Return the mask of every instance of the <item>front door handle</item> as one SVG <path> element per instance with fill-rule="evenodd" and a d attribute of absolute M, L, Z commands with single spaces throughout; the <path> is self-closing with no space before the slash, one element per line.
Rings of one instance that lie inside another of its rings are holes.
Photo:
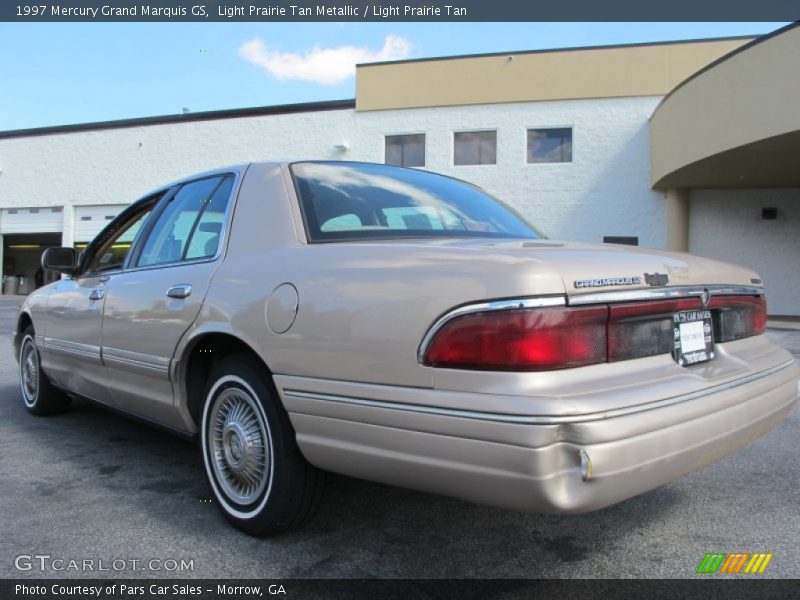
<path fill-rule="evenodd" d="M 191 294 L 192 286 L 187 284 L 182 284 L 178 285 L 174 285 L 167 289 L 166 295 L 171 298 L 182 299 L 187 297 Z"/>
<path fill-rule="evenodd" d="M 96 288 L 92 290 L 88 296 L 90 300 L 100 300 L 104 298 L 105 294 L 105 290 L 100 288 Z"/>

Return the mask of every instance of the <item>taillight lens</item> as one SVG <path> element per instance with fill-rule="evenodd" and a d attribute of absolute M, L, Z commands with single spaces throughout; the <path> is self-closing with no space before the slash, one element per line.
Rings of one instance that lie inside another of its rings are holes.
<path fill-rule="evenodd" d="M 608 310 L 607 306 L 582 308 L 537 308 L 487 312 L 464 315 L 446 323 L 436 335 L 425 353 L 423 364 L 430 366 L 484 370 L 533 371 L 563 369 L 607 361 L 605 332 Z"/>
<path fill-rule="evenodd" d="M 763 333 L 766 329 L 767 319 L 766 299 L 763 297 L 734 296 L 730 297 L 714 297 L 709 303 L 709 308 L 716 309 L 714 312 L 716 341 L 721 342 L 731 341 Z"/>
<path fill-rule="evenodd" d="M 435 335 L 425 350 L 422 362 L 428 366 L 475 370 L 540 371 L 563 369 L 605 362 L 612 362 L 670 353 L 674 347 L 673 316 L 678 311 L 702 309 L 699 298 L 680 299 L 574 308 L 566 307 L 529 308 L 480 312 L 457 317 L 446 323 Z M 762 297 L 730 296 L 712 298 L 707 308 L 712 309 L 715 342 L 722 343 L 762 333 L 766 327 L 766 300 Z"/>

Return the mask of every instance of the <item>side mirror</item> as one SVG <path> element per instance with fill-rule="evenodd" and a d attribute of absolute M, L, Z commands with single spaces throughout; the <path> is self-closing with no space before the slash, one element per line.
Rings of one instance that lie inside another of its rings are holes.
<path fill-rule="evenodd" d="M 71 276 L 77 273 L 78 257 L 78 253 L 74 248 L 66 247 L 47 248 L 42 255 L 41 264 L 43 269 L 56 271 Z"/>

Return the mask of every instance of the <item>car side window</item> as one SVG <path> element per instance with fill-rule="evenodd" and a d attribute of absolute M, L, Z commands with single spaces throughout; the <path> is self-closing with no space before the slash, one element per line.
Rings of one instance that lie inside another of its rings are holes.
<path fill-rule="evenodd" d="M 113 234 L 96 249 L 89 258 L 85 271 L 91 273 L 115 270 L 121 268 L 129 252 L 137 234 L 152 211 L 154 201 L 144 210 L 132 216 Z"/>
<path fill-rule="evenodd" d="M 194 231 L 191 236 L 184 258 L 188 260 L 212 257 L 216 254 L 220 243 L 222 230 L 224 226 L 225 215 L 232 189 L 234 180 L 232 176 L 227 176 L 207 202 L 205 207 L 197 220 Z"/>
<path fill-rule="evenodd" d="M 147 266 L 172 263 L 184 260 L 210 257 L 216 254 L 233 180 L 233 176 L 216 176 L 184 184 L 168 202 L 150 231 L 135 266 Z"/>

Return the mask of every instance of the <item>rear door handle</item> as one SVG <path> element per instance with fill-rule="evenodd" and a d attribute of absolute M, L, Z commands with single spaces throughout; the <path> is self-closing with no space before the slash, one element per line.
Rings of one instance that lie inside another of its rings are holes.
<path fill-rule="evenodd" d="M 192 286 L 187 284 L 182 284 L 178 285 L 174 285 L 167 289 L 166 295 L 171 298 L 182 299 L 187 297 L 191 294 Z"/>
<path fill-rule="evenodd" d="M 100 288 L 92 289 L 88 296 L 90 300 L 100 300 L 104 298 L 105 294 L 105 290 Z"/>

